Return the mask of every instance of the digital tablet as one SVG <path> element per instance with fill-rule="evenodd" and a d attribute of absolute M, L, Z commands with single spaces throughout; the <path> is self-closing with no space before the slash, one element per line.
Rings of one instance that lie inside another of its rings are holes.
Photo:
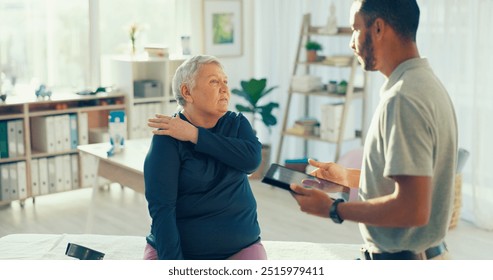
<path fill-rule="evenodd" d="M 307 187 L 314 187 L 328 193 L 331 198 L 336 199 L 342 198 L 347 202 L 349 198 L 350 188 L 330 181 L 318 178 L 312 175 L 288 168 L 284 166 L 273 163 L 270 167 L 261 182 L 293 192 L 290 188 L 290 184 L 295 183 Z"/>

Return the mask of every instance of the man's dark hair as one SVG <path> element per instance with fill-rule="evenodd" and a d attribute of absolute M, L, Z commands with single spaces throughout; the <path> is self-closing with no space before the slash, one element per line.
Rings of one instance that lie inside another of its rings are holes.
<path fill-rule="evenodd" d="M 395 30 L 395 31 L 402 39 L 416 41 L 416 35 L 419 23 L 420 11 L 416 0 L 355 0 L 361 2 L 361 6 L 360 11 L 365 21 L 366 27 L 369 27 L 377 18 L 381 18 Z"/>

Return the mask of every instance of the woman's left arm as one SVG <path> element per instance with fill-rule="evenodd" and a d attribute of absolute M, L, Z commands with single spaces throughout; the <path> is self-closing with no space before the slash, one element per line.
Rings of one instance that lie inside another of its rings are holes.
<path fill-rule="evenodd" d="M 156 118 L 149 119 L 148 126 L 158 129 L 152 132 L 156 135 L 167 135 L 181 141 L 188 141 L 196 144 L 195 150 L 208 155 L 232 167 L 247 173 L 252 173 L 260 165 L 261 159 L 261 144 L 255 134 L 248 120 L 241 114 L 233 116 L 227 116 L 216 128 L 215 132 L 212 132 L 207 129 L 193 126 L 192 124 L 177 117 L 173 117 L 161 115 L 156 115 Z"/>
<path fill-rule="evenodd" d="M 227 165 L 247 173 L 251 173 L 257 169 L 261 161 L 261 152 L 262 146 L 255 134 L 249 122 L 244 116 L 240 115 L 230 122 L 223 124 L 224 127 L 220 127 L 218 132 L 214 133 L 206 129 L 202 128 L 198 128 L 198 140 L 195 149 L 197 151 L 211 156 Z"/>
<path fill-rule="evenodd" d="M 178 186 L 180 167 L 179 149 L 175 140 L 169 137 L 158 137 L 154 136 L 144 163 L 145 198 L 147 200 L 149 213 L 152 219 L 152 232 L 155 238 L 157 251 L 159 259 L 183 259 L 184 257 L 181 248 L 181 239 L 176 220 L 176 204 L 178 193 Z"/>

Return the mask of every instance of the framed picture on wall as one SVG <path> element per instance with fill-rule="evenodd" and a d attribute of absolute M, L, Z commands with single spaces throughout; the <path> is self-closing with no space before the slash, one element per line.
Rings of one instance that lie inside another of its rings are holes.
<path fill-rule="evenodd" d="M 242 20 L 242 0 L 203 0 L 204 52 L 205 54 L 212 55 L 219 57 L 236 56 L 241 56 L 243 49 L 243 36 L 242 31 L 243 27 Z"/>

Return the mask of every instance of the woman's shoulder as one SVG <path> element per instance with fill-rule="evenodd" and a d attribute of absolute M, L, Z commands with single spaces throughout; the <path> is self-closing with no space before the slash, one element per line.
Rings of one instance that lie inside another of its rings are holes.
<path fill-rule="evenodd" d="M 245 122 L 249 122 L 247 118 L 240 112 L 227 111 L 221 119 L 220 122 L 221 126 L 226 125 L 237 125 L 239 126 L 245 123 Z"/>
<path fill-rule="evenodd" d="M 227 111 L 223 117 L 225 119 L 236 120 L 240 121 L 238 120 L 246 119 L 246 118 L 241 112 Z"/>
<path fill-rule="evenodd" d="M 167 145 L 176 146 L 180 141 L 170 136 L 166 135 L 153 135 L 152 138 L 152 144 L 155 145 L 160 145 L 160 146 L 164 145 L 169 146 Z"/>

